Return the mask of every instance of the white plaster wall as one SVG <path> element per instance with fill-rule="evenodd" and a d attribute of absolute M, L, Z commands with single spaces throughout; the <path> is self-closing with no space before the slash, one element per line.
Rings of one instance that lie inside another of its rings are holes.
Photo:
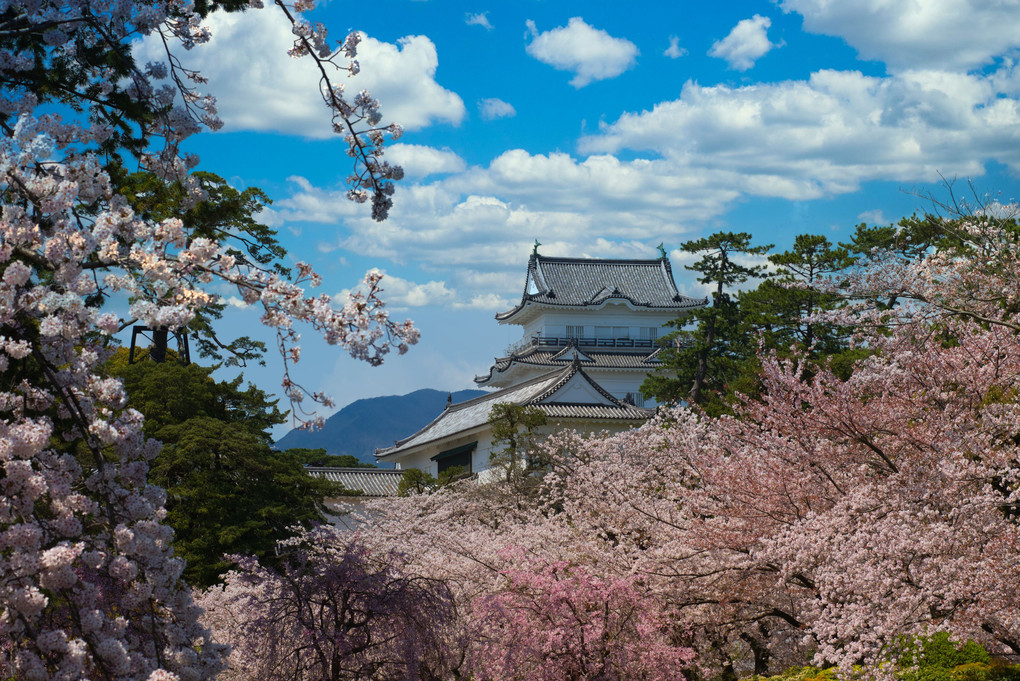
<path fill-rule="evenodd" d="M 604 308 L 594 310 L 579 308 L 565 310 L 545 309 L 539 311 L 535 318 L 524 327 L 523 337 L 529 337 L 537 332 L 547 336 L 565 336 L 567 325 L 583 325 L 585 328 L 584 337 L 595 337 L 595 326 L 621 326 L 630 328 L 630 338 L 642 338 L 640 329 L 644 327 L 661 327 L 667 322 L 684 313 L 675 311 L 654 311 L 635 309 L 623 303 L 607 303 Z"/>
<path fill-rule="evenodd" d="M 487 430 L 477 431 L 471 435 L 459 436 L 454 439 L 445 440 L 440 443 L 430 445 L 420 450 L 405 454 L 394 460 L 397 469 L 404 470 L 413 468 L 421 470 L 434 476 L 438 476 L 438 463 L 430 459 L 440 452 L 455 448 L 477 440 L 478 444 L 472 455 L 472 467 L 473 473 L 488 468 L 489 456 L 491 449 L 491 430 Z"/>

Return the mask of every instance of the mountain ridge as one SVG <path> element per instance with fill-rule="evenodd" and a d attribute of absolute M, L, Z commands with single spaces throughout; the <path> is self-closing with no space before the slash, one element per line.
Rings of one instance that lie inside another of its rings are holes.
<path fill-rule="evenodd" d="M 367 463 L 375 463 L 374 449 L 393 445 L 394 441 L 412 435 L 441 414 L 451 393 L 455 404 L 488 393 L 484 391 L 469 389 L 453 392 L 425 388 L 402 395 L 394 395 L 361 399 L 353 402 L 326 419 L 324 428 L 314 431 L 293 429 L 275 442 L 277 449 L 302 448 L 325 448 L 329 454 L 350 454 Z"/>

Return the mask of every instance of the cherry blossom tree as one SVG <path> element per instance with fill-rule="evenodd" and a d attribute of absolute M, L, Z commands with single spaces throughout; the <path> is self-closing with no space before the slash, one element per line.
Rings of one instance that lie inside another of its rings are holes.
<path fill-rule="evenodd" d="M 283 564 L 279 572 L 262 566 L 253 558 L 237 557 L 238 569 L 228 574 L 225 585 L 207 590 L 198 601 L 206 610 L 205 620 L 222 640 L 233 641 L 229 667 L 220 678 L 236 681 L 308 679 L 325 681 L 446 678 L 451 664 L 457 663 L 457 645 L 446 636 L 455 613 L 452 597 L 442 581 L 408 574 L 402 569 L 407 559 L 400 553 L 375 554 L 364 547 L 358 536 L 323 527 L 282 542 Z"/>
<path fill-rule="evenodd" d="M 592 574 L 587 567 L 563 561 L 535 560 L 517 549 L 511 559 L 512 566 L 500 571 L 505 584 L 475 602 L 473 609 L 478 642 L 473 651 L 471 665 L 475 678 L 482 680 L 511 680 L 574 681 L 604 679 L 642 679 L 662 681 L 686 678 L 684 671 L 694 658 L 694 651 L 676 641 L 684 635 L 678 624 L 636 585 L 633 574 L 604 578 Z"/>
<path fill-rule="evenodd" d="M 224 649 L 212 641 L 181 578 L 182 562 L 172 554 L 162 491 L 146 482 L 147 468 L 159 445 L 144 438 L 140 414 L 125 408 L 121 384 L 98 371 L 118 332 L 131 322 L 168 330 L 182 327 L 219 299 L 208 286 L 215 282 L 232 286 L 247 303 L 263 307 L 262 321 L 274 331 L 289 363 L 299 359 L 295 322 L 303 322 L 356 357 L 377 364 L 392 346 L 402 351 L 418 337 L 413 325 L 390 322 L 379 296 L 379 276 L 370 274 L 363 290 L 337 310 L 328 296 L 310 297 L 302 287 L 318 285 L 319 277 L 306 264 L 297 264 L 295 279 L 238 254 L 228 243 L 193 233 L 177 218 L 154 220 L 140 215 L 118 190 L 119 167 L 133 159 L 141 168 L 183 188 L 193 202 L 203 201 L 202 188 L 186 173 L 198 160 L 181 152 L 182 141 L 205 127 L 218 128 L 213 97 L 200 93 L 201 75 L 186 68 L 184 53 L 207 39 L 201 15 L 215 9 L 241 9 L 235 0 L 194 4 L 177 0 L 130 3 L 103 0 L 13 1 L 0 12 L 0 329 L 0 487 L 0 677 L 31 680 L 93 678 L 162 681 L 208 679 L 221 668 Z M 336 128 L 347 137 L 355 164 L 352 199 L 373 199 L 373 215 L 384 218 L 399 170 L 381 161 L 383 136 L 400 130 L 380 127 L 377 104 L 366 92 L 345 100 L 333 66 L 352 69 L 358 36 L 352 35 L 335 51 L 321 26 L 312 26 L 299 15 L 312 3 L 279 4 L 275 10 L 295 28 L 294 56 L 315 60 L 322 74 L 320 93 L 331 107 Z M 167 47 L 167 63 L 134 64 L 129 40 L 156 34 Z M 113 295 L 130 302 L 129 320 L 102 308 Z M 284 389 L 295 404 L 307 393 L 287 380 Z"/>

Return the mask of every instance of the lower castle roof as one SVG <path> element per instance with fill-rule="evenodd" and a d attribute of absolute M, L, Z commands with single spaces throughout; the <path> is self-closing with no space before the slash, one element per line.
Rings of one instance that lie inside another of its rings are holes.
<path fill-rule="evenodd" d="M 491 382 L 512 368 L 516 364 L 538 367 L 562 367 L 574 359 L 562 350 L 548 350 L 540 348 L 534 348 L 525 352 L 495 359 L 487 374 L 476 376 L 473 381 L 481 386 Z M 628 352 L 578 352 L 581 365 L 588 369 L 638 369 L 648 372 L 662 363 L 657 357 L 662 348 L 657 348 L 649 354 Z M 573 349 L 568 346 L 565 350 Z"/>
<path fill-rule="evenodd" d="M 640 408 L 620 401 L 604 390 L 584 372 L 580 359 L 576 358 L 568 365 L 510 387 L 457 404 L 450 405 L 434 420 L 416 433 L 395 443 L 393 447 L 377 449 L 375 454 L 377 458 L 389 457 L 487 424 L 492 407 L 498 403 L 511 403 L 521 406 L 534 406 L 542 410 L 548 417 L 558 419 L 591 419 L 641 422 L 651 417 L 655 410 Z M 568 401 L 569 396 L 578 393 L 565 390 L 569 385 L 576 385 L 579 381 L 594 401 L 584 402 Z"/>

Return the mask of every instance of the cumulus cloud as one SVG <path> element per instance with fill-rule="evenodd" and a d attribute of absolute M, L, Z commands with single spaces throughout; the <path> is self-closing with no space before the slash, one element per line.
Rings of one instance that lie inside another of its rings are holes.
<path fill-rule="evenodd" d="M 516 115 L 516 109 L 509 103 L 497 98 L 487 98 L 479 101 L 478 105 L 480 113 L 483 119 L 490 120 L 513 117 Z"/>
<path fill-rule="evenodd" d="M 217 96 L 220 115 L 227 131 L 253 130 L 325 138 L 333 135 L 328 114 L 319 96 L 319 73 L 311 59 L 293 59 L 286 54 L 293 41 L 290 26 L 276 11 L 214 12 L 206 19 L 213 36 L 209 43 L 199 46 L 182 56 L 186 67 L 199 70 L 210 82 L 202 87 Z M 395 121 L 411 131 L 436 123 L 458 124 L 465 116 L 465 107 L 459 96 L 436 83 L 438 55 L 434 44 L 425 36 L 407 36 L 392 44 L 365 37 L 359 48 L 360 75 L 352 77 L 338 70 L 335 82 L 354 92 L 367 88 L 378 100 L 387 121 Z M 135 57 L 141 63 L 166 59 L 158 37 L 150 36 L 133 46 Z"/>
<path fill-rule="evenodd" d="M 675 59 L 685 56 L 688 52 L 686 49 L 679 46 L 679 37 L 675 36 L 670 36 L 669 41 L 670 43 L 668 47 L 663 53 L 664 56 Z"/>
<path fill-rule="evenodd" d="M 466 167 L 465 161 L 454 152 L 448 149 L 438 149 L 428 146 L 398 143 L 390 146 L 387 150 L 387 156 L 390 161 L 402 167 L 407 178 L 422 178 L 433 174 L 462 172 Z"/>
<path fill-rule="evenodd" d="M 548 255 L 606 257 L 654 257 L 653 245 L 664 239 L 679 241 L 688 230 L 717 214 L 740 194 L 731 188 L 732 180 L 719 174 L 684 171 L 664 161 L 623 161 L 606 155 L 581 160 L 562 153 L 542 155 L 514 149 L 497 157 L 486 167 L 475 167 L 426 183 L 400 183 L 389 220 L 375 224 L 360 206 L 353 206 L 344 196 L 344 187 L 315 187 L 302 178 L 292 178 L 294 190 L 289 197 L 278 199 L 271 208 L 277 222 L 317 223 L 306 228 L 307 235 L 321 234 L 332 249 L 401 264 L 412 262 L 431 271 L 444 271 L 445 288 L 457 292 L 456 299 L 434 296 L 448 305 L 501 309 L 508 293 L 521 290 L 521 269 L 536 237 L 543 242 L 542 252 Z M 593 241 L 593 232 L 603 236 Z"/>
<path fill-rule="evenodd" d="M 884 61 L 893 72 L 911 69 L 935 69 L 968 70 L 990 62 L 996 57 L 1020 46 L 1020 31 L 1017 26 L 1020 15 L 1020 0 L 927 0 L 923 2 L 889 2 L 885 0 L 855 0 L 851 2 L 832 2 L 828 0 L 782 0 L 781 7 L 785 12 L 797 12 L 804 17 L 804 27 L 806 31 L 841 37 L 857 50 L 864 59 Z"/>
<path fill-rule="evenodd" d="M 880 209 L 875 209 L 862 212 L 857 215 L 857 220 L 874 225 L 885 225 L 891 223 L 885 217 L 883 211 Z"/>
<path fill-rule="evenodd" d="M 389 274 L 384 271 L 373 268 L 383 275 L 380 285 L 383 297 L 389 306 L 394 308 L 409 307 L 418 307 L 447 304 L 456 300 L 457 296 L 456 291 L 448 289 L 444 281 L 429 281 L 425 283 L 417 283 Z"/>
<path fill-rule="evenodd" d="M 749 194 L 802 200 L 856 190 L 866 180 L 930 182 L 940 172 L 948 176 L 976 176 L 983 173 L 983 159 L 994 159 L 1020 172 L 1020 77 L 1014 65 L 986 77 L 938 72 L 912 72 L 888 78 L 867 77 L 858 72 L 818 71 L 805 81 L 789 81 L 735 88 L 722 85 L 707 88 L 688 81 L 678 99 L 657 104 L 651 111 L 624 114 L 615 123 L 602 125 L 599 134 L 581 139 L 580 149 L 588 153 L 617 153 L 621 150 L 652 151 L 678 163 L 705 170 L 733 172 L 734 188 Z"/>
<path fill-rule="evenodd" d="M 469 25 L 477 25 L 491 31 L 493 28 L 487 17 L 487 12 L 483 12 L 481 13 L 467 13 L 465 19 L 465 23 Z"/>
<path fill-rule="evenodd" d="M 477 309 L 503 311 L 510 309 L 519 301 L 493 293 L 479 294 L 472 297 L 467 301 L 459 301 L 454 303 L 453 307 L 459 309 Z"/>
<path fill-rule="evenodd" d="M 757 60 L 779 45 L 770 42 L 766 33 L 771 24 L 771 19 L 756 14 L 750 19 L 741 20 L 724 39 L 715 42 L 707 54 L 711 56 L 726 60 L 731 68 L 742 71 L 752 68 Z"/>
<path fill-rule="evenodd" d="M 294 191 L 271 206 L 273 224 L 305 224 L 306 239 L 318 234 L 335 251 L 419 266 L 444 275 L 435 277 L 458 296 L 444 305 L 487 305 L 521 288 L 520 269 L 536 237 L 543 243 L 542 252 L 551 256 L 650 257 L 656 243 L 675 244 L 715 221 L 742 197 L 759 196 L 803 201 L 855 191 L 865 182 L 929 183 L 939 175 L 979 177 L 990 159 L 1020 173 L 1020 67 L 1008 64 L 991 74 L 974 75 L 916 71 L 889 77 L 865 76 L 859 72 L 817 71 L 809 79 L 741 87 L 686 84 L 677 100 L 662 102 L 649 111 L 627 113 L 579 141 L 580 156 L 559 152 L 539 155 L 522 149 L 505 150 L 486 165 L 465 165 L 450 151 L 399 145 L 407 159 L 420 159 L 421 180 L 399 183 L 391 216 L 385 223 L 373 223 L 365 208 L 344 199 L 345 187 L 318 187 L 300 178 L 292 178 Z"/>
<path fill-rule="evenodd" d="M 560 27 L 540 33 L 533 21 L 528 20 L 527 26 L 533 38 L 526 48 L 527 53 L 534 58 L 557 69 L 574 73 L 570 83 L 576 88 L 581 88 L 594 81 L 617 77 L 633 66 L 639 53 L 636 45 L 625 39 L 613 37 L 605 31 L 588 25 L 581 17 L 572 17 L 566 27 Z"/>

